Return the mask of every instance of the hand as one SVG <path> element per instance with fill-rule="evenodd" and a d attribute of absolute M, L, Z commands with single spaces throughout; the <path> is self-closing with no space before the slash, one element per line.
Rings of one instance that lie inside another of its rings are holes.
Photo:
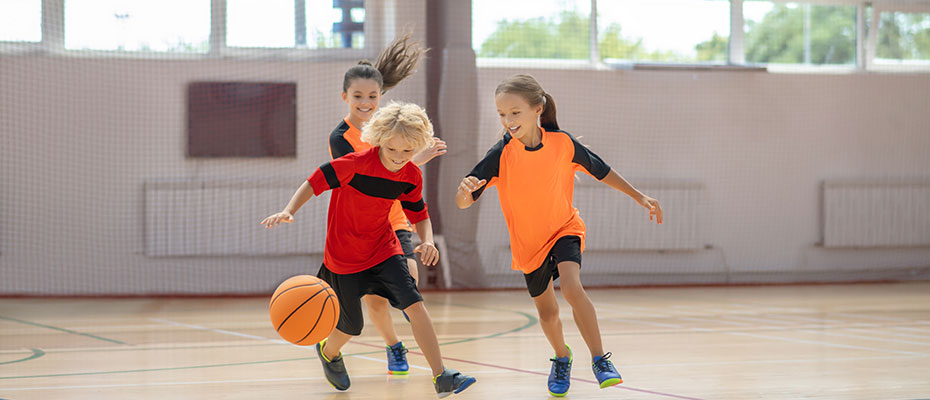
<path fill-rule="evenodd" d="M 470 194 L 485 185 L 487 181 L 483 179 L 479 180 L 473 176 L 466 176 L 461 182 L 458 190 L 466 194 Z"/>
<path fill-rule="evenodd" d="M 445 154 L 447 151 L 447 147 L 446 142 L 438 138 L 433 138 L 433 142 L 431 146 L 414 155 L 411 160 L 415 165 L 420 166 L 425 164 L 436 157 Z"/>
<path fill-rule="evenodd" d="M 424 242 L 418 246 L 414 249 L 414 253 L 420 253 L 421 258 L 421 262 L 428 267 L 433 266 L 439 261 L 439 254 L 438 250 L 433 243 L 429 242 Z"/>
<path fill-rule="evenodd" d="M 658 200 L 644 195 L 643 197 L 637 200 L 638 203 L 649 211 L 650 221 L 652 221 L 654 216 L 657 223 L 661 224 L 663 220 L 662 211 L 660 206 Z"/>
<path fill-rule="evenodd" d="M 286 211 L 282 211 L 272 215 L 264 219 L 260 224 L 265 226 L 267 228 L 272 228 L 282 223 L 292 223 L 294 222 L 292 214 Z"/>

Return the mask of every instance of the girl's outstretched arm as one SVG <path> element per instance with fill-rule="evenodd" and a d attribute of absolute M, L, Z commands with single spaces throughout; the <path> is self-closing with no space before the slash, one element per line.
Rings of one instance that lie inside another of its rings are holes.
<path fill-rule="evenodd" d="M 472 192 L 476 191 L 487 183 L 487 181 L 483 179 L 480 180 L 473 176 L 466 176 L 461 182 L 457 190 L 456 197 L 457 206 L 461 209 L 469 208 L 475 201 L 472 195 Z"/>
<path fill-rule="evenodd" d="M 284 210 L 265 218 L 260 224 L 265 226 L 267 228 L 272 228 L 281 223 L 293 223 L 293 216 L 301 206 L 309 200 L 313 195 L 313 190 L 309 182 L 305 180 L 292 197 Z"/>
<path fill-rule="evenodd" d="M 639 204 L 648 210 L 650 214 L 650 221 L 654 216 L 657 223 L 661 224 L 663 220 L 662 211 L 660 206 L 658 200 L 645 195 L 639 191 L 634 187 L 618 173 L 612 168 L 607 176 L 600 181 L 611 187 L 626 194 L 635 200 Z"/>
<path fill-rule="evenodd" d="M 416 166 L 421 166 L 438 156 L 445 154 L 447 151 L 447 143 L 438 138 L 434 138 L 431 146 L 414 155 L 411 160 Z"/>

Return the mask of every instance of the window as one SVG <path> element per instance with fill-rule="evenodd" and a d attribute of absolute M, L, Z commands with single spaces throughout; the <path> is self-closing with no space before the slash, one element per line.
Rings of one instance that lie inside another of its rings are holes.
<path fill-rule="evenodd" d="M 40 42 L 42 39 L 41 24 L 42 16 L 42 4 L 41 0 L 18 0 L 16 1 L 4 1 L 0 2 L 0 41 L 25 42 Z"/>
<path fill-rule="evenodd" d="M 730 4 L 726 1 L 688 0 L 611 0 L 597 2 L 598 11 L 599 51 L 601 60 L 617 59 L 627 61 L 670 62 L 684 62 L 689 63 L 702 62 L 727 63 L 730 23 Z"/>
<path fill-rule="evenodd" d="M 879 22 L 875 61 L 879 63 L 906 63 L 910 61 L 928 61 L 920 64 L 930 64 L 930 24 L 930 13 L 882 12 Z"/>
<path fill-rule="evenodd" d="M 541 0 L 529 2 L 521 1 L 473 0 L 473 46 L 478 57 L 497 58 L 589 59 L 590 55 L 590 0 Z"/>
<path fill-rule="evenodd" d="M 361 0 L 269 0 L 258 2 L 247 0 L 227 0 L 227 36 L 226 45 L 230 47 L 273 48 L 364 48 L 365 3 Z"/>
<path fill-rule="evenodd" d="M 801 3 L 778 3 L 767 1 L 745 1 L 744 6 L 745 38 L 745 55 L 747 63 L 812 64 L 855 64 L 857 36 L 856 6 L 832 6 Z"/>
<path fill-rule="evenodd" d="M 65 0 L 65 24 L 64 41 L 66 49 L 73 50 L 155 51 L 160 52 L 203 53 L 209 51 L 209 42 L 211 5 L 209 0 Z"/>

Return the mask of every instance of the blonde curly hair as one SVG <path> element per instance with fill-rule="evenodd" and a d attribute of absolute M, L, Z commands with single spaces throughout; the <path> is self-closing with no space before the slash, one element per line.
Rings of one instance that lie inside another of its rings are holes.
<path fill-rule="evenodd" d="M 424 109 L 417 104 L 392 101 L 390 104 L 379 108 L 368 122 L 362 127 L 361 139 L 373 146 L 379 146 L 399 134 L 403 139 L 414 147 L 414 153 L 419 152 L 433 143 L 433 127 Z"/>

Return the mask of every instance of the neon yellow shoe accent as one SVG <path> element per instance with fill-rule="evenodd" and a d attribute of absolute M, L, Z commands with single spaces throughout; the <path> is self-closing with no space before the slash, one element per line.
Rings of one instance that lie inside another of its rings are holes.
<path fill-rule="evenodd" d="M 614 379 L 610 379 L 603 381 L 605 382 L 600 383 L 600 387 L 601 389 L 616 385 L 624 382 L 622 381 L 624 380 L 617 378 L 612 378 Z"/>

